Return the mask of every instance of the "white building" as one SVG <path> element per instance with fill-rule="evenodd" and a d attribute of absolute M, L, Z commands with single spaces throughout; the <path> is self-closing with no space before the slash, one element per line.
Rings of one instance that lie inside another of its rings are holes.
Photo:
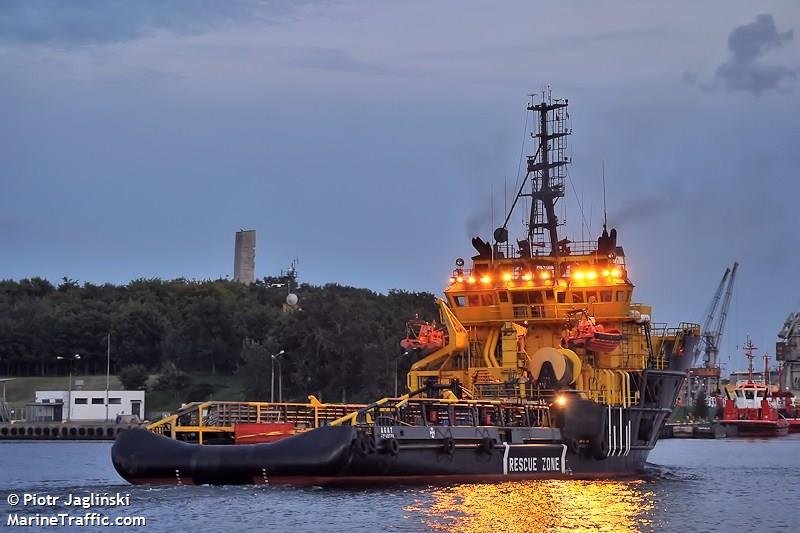
<path fill-rule="evenodd" d="M 143 420 L 145 411 L 145 391 L 130 391 L 108 390 L 108 406 L 106 406 L 106 390 L 73 390 L 71 391 L 35 391 L 35 402 L 45 404 L 59 404 L 69 407 L 63 408 L 61 420 L 115 420 L 118 415 L 135 415 Z"/>

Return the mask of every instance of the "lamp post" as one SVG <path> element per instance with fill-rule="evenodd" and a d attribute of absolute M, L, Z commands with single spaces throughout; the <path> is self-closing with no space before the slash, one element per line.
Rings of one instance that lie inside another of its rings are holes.
<path fill-rule="evenodd" d="M 278 400 L 279 402 L 283 402 L 282 390 L 282 366 L 280 358 L 276 358 L 276 360 L 278 364 Z"/>
<path fill-rule="evenodd" d="M 279 357 L 285 353 L 285 350 L 281 350 L 277 353 L 271 355 L 271 402 L 274 403 L 274 374 L 275 360 Z M 280 366 L 280 361 L 279 364 Z"/>
<path fill-rule="evenodd" d="M 106 417 L 105 416 L 106 423 L 109 419 L 109 398 L 110 376 L 110 343 L 111 333 L 109 332 L 107 336 L 107 363 L 106 388 L 105 403 Z"/>
<path fill-rule="evenodd" d="M 80 354 L 74 354 L 73 356 L 66 358 L 62 356 L 57 356 L 56 359 L 59 360 L 69 360 L 68 386 L 67 407 L 67 422 L 71 421 L 70 420 L 71 414 L 71 397 L 72 375 L 72 365 L 74 360 L 80 360 Z"/>

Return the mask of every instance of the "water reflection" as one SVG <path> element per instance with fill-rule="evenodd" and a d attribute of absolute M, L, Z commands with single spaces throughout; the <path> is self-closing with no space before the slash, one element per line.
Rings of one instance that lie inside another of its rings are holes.
<path fill-rule="evenodd" d="M 653 529 L 653 523 L 648 517 L 653 506 L 651 493 L 645 481 L 601 481 L 549 480 L 516 482 L 497 484 L 469 484 L 433 489 L 416 499 L 406 510 L 434 530 L 461 532 L 495 531 L 516 532 L 557 531 L 585 531 L 602 532 L 647 531 Z"/>

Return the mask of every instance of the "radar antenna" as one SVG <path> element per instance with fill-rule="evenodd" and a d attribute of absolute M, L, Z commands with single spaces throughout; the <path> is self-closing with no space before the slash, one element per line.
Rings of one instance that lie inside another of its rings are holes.
<path fill-rule="evenodd" d="M 534 255 L 546 254 L 557 257 L 561 255 L 557 227 L 563 224 L 556 215 L 555 206 L 558 199 L 564 196 L 565 188 L 566 167 L 570 160 L 567 154 L 567 136 L 571 134 L 571 129 L 567 125 L 569 118 L 567 99 L 552 99 L 551 90 L 548 88 L 542 91 L 540 100 L 536 95 L 532 95 L 527 110 L 537 114 L 537 132 L 530 135 L 539 142 L 535 154 L 527 157 L 527 173 L 513 202 L 502 227 L 495 231 L 495 241 L 504 243 L 508 235 L 507 227 L 508 222 L 519 199 L 523 197 L 531 197 L 531 203 L 528 221 L 527 242 Z M 527 184 L 530 191 L 525 191 Z"/>

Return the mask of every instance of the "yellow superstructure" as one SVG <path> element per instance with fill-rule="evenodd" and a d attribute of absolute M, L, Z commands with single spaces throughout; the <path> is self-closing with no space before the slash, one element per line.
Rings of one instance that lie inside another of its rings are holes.
<path fill-rule="evenodd" d="M 602 255 L 589 243 L 584 243 L 586 253 L 522 258 L 474 259 L 472 268 L 456 267 L 445 291 L 445 300 L 439 300 L 441 321 L 448 330 L 447 342 L 443 347 L 414 363 L 408 376 L 409 390 L 421 388 L 431 377 L 443 383 L 457 378 L 468 394 L 498 389 L 497 384 L 535 383 L 545 361 L 556 375 L 563 375 L 568 364 L 575 371 L 567 383 L 595 400 L 614 405 L 629 405 L 636 402 L 638 391 L 632 390 L 629 372 L 643 370 L 650 365 L 654 368 L 665 368 L 665 361 L 680 351 L 683 336 L 699 336 L 699 326 L 687 323 L 673 330 L 651 323 L 651 306 L 632 302 L 634 286 L 629 278 L 621 247 Z M 578 315 L 583 311 L 607 329 L 618 329 L 622 334 L 622 342 L 610 353 L 597 353 L 581 348 L 568 348 L 566 344 Z"/>
<path fill-rule="evenodd" d="M 676 361 L 685 353 L 687 337 L 699 337 L 699 325 L 683 324 L 674 330 L 652 323 L 652 309 L 647 305 L 633 302 L 634 285 L 631 281 L 623 248 L 617 245 L 617 232 L 604 223 L 601 236 L 595 241 L 573 241 L 559 237 L 558 229 L 563 223 L 556 214 L 556 203 L 565 193 L 566 167 L 572 161 L 567 152 L 566 138 L 571 134 L 567 100 L 553 99 L 547 90 L 538 99 L 532 95 L 528 110 L 535 112 L 535 154 L 527 157 L 527 173 L 502 226 L 494 231 L 492 243 L 475 237 L 472 244 L 478 252 L 469 268 L 458 258 L 443 299 L 439 302 L 441 321 L 447 329 L 446 342 L 414 363 L 408 376 L 408 390 L 416 390 L 432 380 L 445 384 L 457 379 L 465 394 L 481 398 L 517 390 L 521 396 L 545 389 L 578 389 L 591 399 L 611 405 L 627 406 L 638 403 L 641 372 L 648 370 L 685 370 L 685 361 Z M 522 217 L 524 232 L 515 241 L 510 239 L 508 224 L 516 206 L 528 205 L 529 209 Z"/>

